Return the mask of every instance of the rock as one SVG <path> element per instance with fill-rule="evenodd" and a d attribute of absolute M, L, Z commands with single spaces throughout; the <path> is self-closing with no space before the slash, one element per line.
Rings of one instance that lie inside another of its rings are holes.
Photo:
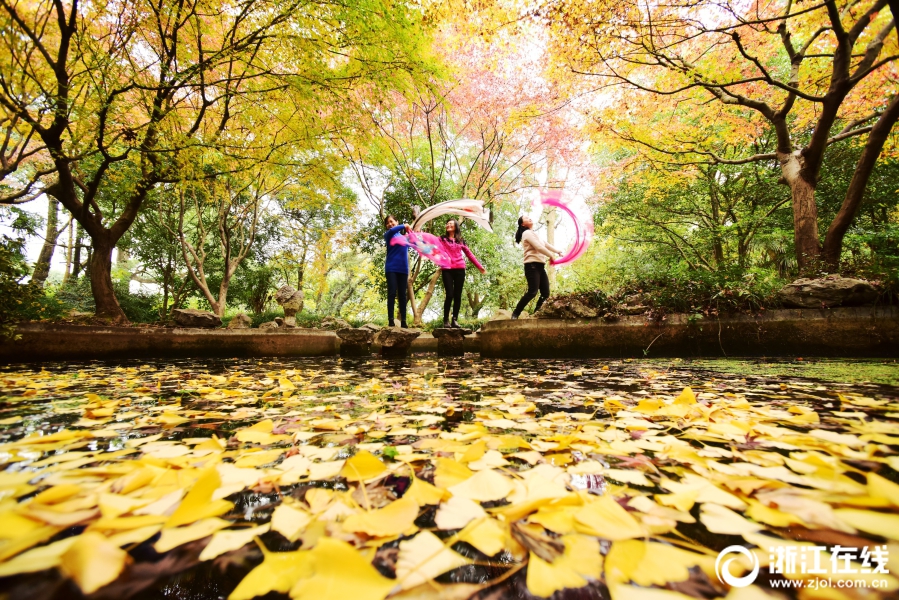
<path fill-rule="evenodd" d="M 639 305 L 629 305 L 625 304 L 618 307 L 621 312 L 628 315 L 635 315 L 644 313 L 649 310 L 649 306 Z"/>
<path fill-rule="evenodd" d="M 276 302 L 281 305 L 284 312 L 284 326 L 289 327 L 296 327 L 296 314 L 302 309 L 304 299 L 302 291 L 298 291 L 288 285 L 284 285 L 276 292 L 275 297 Z"/>
<path fill-rule="evenodd" d="M 264 322 L 259 325 L 258 329 L 263 330 L 274 330 L 279 329 L 278 323 L 274 321 L 270 321 L 268 322 Z"/>
<path fill-rule="evenodd" d="M 360 329 L 368 329 L 374 332 L 379 332 L 382 328 L 382 327 L 376 324 L 372 323 L 368 323 L 360 327 Z"/>
<path fill-rule="evenodd" d="M 180 327 L 195 328 L 213 328 L 221 326 L 221 319 L 211 312 L 192 309 L 173 309 L 173 319 Z"/>
<path fill-rule="evenodd" d="M 822 279 L 803 278 L 786 285 L 780 290 L 779 295 L 784 304 L 789 307 L 808 308 L 827 308 L 839 306 L 856 306 L 874 303 L 878 296 L 877 290 L 867 281 L 855 278 L 844 278 L 838 275 L 830 275 Z"/>
<path fill-rule="evenodd" d="M 342 356 L 366 356 L 371 354 L 371 345 L 376 332 L 364 326 L 359 328 L 345 328 L 336 330 L 336 334 L 341 340 L 340 352 Z"/>
<path fill-rule="evenodd" d="M 285 327 L 285 318 L 280 317 L 276 317 L 274 320 L 278 327 Z"/>
<path fill-rule="evenodd" d="M 511 319 L 512 310 L 501 309 L 496 311 L 489 321 L 507 320 Z"/>
<path fill-rule="evenodd" d="M 320 324 L 320 328 L 335 331 L 341 329 L 348 329 L 353 327 L 348 322 L 340 318 L 329 317 L 325 317 Z"/>
<path fill-rule="evenodd" d="M 252 327 L 252 321 L 249 316 L 243 313 L 238 313 L 240 314 L 235 315 L 229 323 L 226 329 L 244 329 Z"/>
<path fill-rule="evenodd" d="M 558 297 L 551 297 L 546 301 L 538 312 L 534 316 L 538 318 L 586 319 L 595 318 L 600 314 L 596 309 L 592 308 L 576 297 L 568 296 L 560 296 Z"/>
<path fill-rule="evenodd" d="M 464 356 L 464 337 L 473 333 L 472 329 L 450 328 L 439 328 L 432 331 L 433 335 L 438 341 L 438 356 Z"/>
<path fill-rule="evenodd" d="M 380 355 L 384 356 L 403 357 L 408 355 L 412 343 L 422 332 L 417 329 L 404 329 L 395 327 L 382 329 L 374 336 L 374 341 L 381 345 Z"/>

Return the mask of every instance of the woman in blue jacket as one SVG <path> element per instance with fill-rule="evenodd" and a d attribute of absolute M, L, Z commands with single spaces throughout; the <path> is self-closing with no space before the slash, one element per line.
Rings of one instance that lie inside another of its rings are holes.
<path fill-rule="evenodd" d="M 390 327 L 395 327 L 394 314 L 394 306 L 397 299 L 399 304 L 400 324 L 401 328 L 407 328 L 406 317 L 406 307 L 407 299 L 406 294 L 409 270 L 408 261 L 408 250 L 407 246 L 399 244 L 391 246 L 390 241 L 394 236 L 410 232 L 410 227 L 404 224 L 399 224 L 396 218 L 392 215 L 388 215 L 384 221 L 386 231 L 384 235 L 387 251 L 385 266 L 388 294 L 388 323 Z"/>

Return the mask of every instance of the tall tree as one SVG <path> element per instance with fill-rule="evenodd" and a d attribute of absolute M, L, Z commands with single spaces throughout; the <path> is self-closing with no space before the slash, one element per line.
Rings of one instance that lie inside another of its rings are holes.
<path fill-rule="evenodd" d="M 605 112 L 602 126 L 632 142 L 671 156 L 680 163 L 734 165 L 758 161 L 776 162 L 791 191 L 796 254 L 799 264 L 806 269 L 822 260 L 832 269 L 837 268 L 844 236 L 858 210 L 870 173 L 899 114 L 899 95 L 887 72 L 899 57 L 893 32 L 895 21 L 884 0 L 849 1 L 827 0 L 806 6 L 787 0 L 756 0 L 748 4 L 709 1 L 648 4 L 628 0 L 588 10 L 578 0 L 556 0 L 540 13 L 551 28 L 558 65 L 584 80 L 588 86 L 605 90 L 619 116 Z M 840 210 L 830 225 L 821 246 L 815 192 L 827 147 L 852 137 L 861 137 L 866 143 Z M 752 154 L 740 152 L 769 129 L 776 133 L 774 151 Z M 723 134 L 732 145 L 729 152 L 719 155 L 713 148 Z M 668 108 L 670 126 L 658 119 Z M 645 120 L 630 128 L 627 122 L 638 120 L 640 114 Z"/>
<path fill-rule="evenodd" d="M 20 202 L 42 192 L 57 198 L 91 238 L 91 286 L 99 316 L 118 321 L 127 320 L 114 295 L 110 273 L 112 249 L 134 221 L 150 191 L 162 183 L 182 181 L 185 165 L 211 147 L 236 160 L 249 156 L 251 166 L 266 156 L 320 135 L 329 116 L 323 106 L 339 106 L 356 84 L 371 83 L 391 90 L 426 68 L 421 58 L 421 37 L 412 26 L 422 15 L 412 5 L 384 0 L 299 1 L 235 0 L 224 4 L 207 0 L 141 0 L 125 3 L 83 3 L 78 0 L 29 2 L 0 0 L 0 119 L 12 143 L 3 145 L 4 203 Z M 268 124 L 265 136 L 255 133 Z M 290 163 L 290 151 L 280 159 Z"/>

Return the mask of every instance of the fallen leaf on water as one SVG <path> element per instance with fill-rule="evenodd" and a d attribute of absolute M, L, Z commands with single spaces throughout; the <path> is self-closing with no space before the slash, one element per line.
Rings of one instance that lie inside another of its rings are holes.
<path fill-rule="evenodd" d="M 229 526 L 231 522 L 218 518 L 208 518 L 196 522 L 191 525 L 175 528 L 163 528 L 159 540 L 154 544 L 154 548 L 157 552 L 162 553 L 167 551 L 180 545 L 207 537 L 219 530 Z"/>
<path fill-rule="evenodd" d="M 407 532 L 413 527 L 413 523 L 418 516 L 419 506 L 413 499 L 404 497 L 389 504 L 383 508 L 354 514 L 347 517 L 343 524 L 343 530 L 350 532 L 362 532 L 374 537 L 385 537 L 399 535 Z"/>
<path fill-rule="evenodd" d="M 311 522 L 313 517 L 309 513 L 297 506 L 281 503 L 275 510 L 272 516 L 271 523 L 271 529 L 281 534 L 286 538 L 292 542 L 298 539 L 303 531 Z"/>
<path fill-rule="evenodd" d="M 308 577 L 311 573 L 310 551 L 277 552 L 269 552 L 260 542 L 259 546 L 263 551 L 264 561 L 244 577 L 228 597 L 228 600 L 248 600 L 274 591 L 285 595 L 301 577 Z"/>
<path fill-rule="evenodd" d="M 196 482 L 184 498 L 179 506 L 165 523 L 165 527 L 173 527 L 190 523 L 209 517 L 216 517 L 229 511 L 234 506 L 231 502 L 220 500 L 212 500 L 213 494 L 221 484 L 221 479 L 215 467 L 210 467 L 202 472 Z"/>
<path fill-rule="evenodd" d="M 60 568 L 66 575 L 74 580 L 85 594 L 90 594 L 115 580 L 122 571 L 129 560 L 129 555 L 100 534 L 92 532 L 88 532 L 79 536 L 76 540 L 60 558 Z"/>
<path fill-rule="evenodd" d="M 613 499 L 607 495 L 602 497 L 586 505 L 575 513 L 576 529 L 581 532 L 614 541 L 642 537 L 646 534 L 642 525 Z"/>
<path fill-rule="evenodd" d="M 463 565 L 468 564 L 468 559 L 446 547 L 443 542 L 432 533 L 427 531 L 422 531 L 412 539 L 401 542 L 399 546 L 399 554 L 396 566 L 397 582 L 401 589 L 409 589 L 432 579 L 446 572 Z"/>
<path fill-rule="evenodd" d="M 464 481 L 448 488 L 448 490 L 453 496 L 481 502 L 499 500 L 508 496 L 514 488 L 510 480 L 504 476 L 493 470 L 482 470 Z"/>
<path fill-rule="evenodd" d="M 439 529 L 447 529 L 445 530 L 458 529 L 464 527 L 470 522 L 475 519 L 487 516 L 487 514 L 479 504 L 469 499 L 455 496 L 442 503 L 435 516 L 435 521 Z"/>
<path fill-rule="evenodd" d="M 363 450 L 347 460 L 340 472 L 341 476 L 345 477 L 349 482 L 366 482 L 376 478 L 385 472 L 388 468 L 379 459 L 369 452 Z"/>
<path fill-rule="evenodd" d="M 290 597 L 296 600 L 321 600 L 325 598 L 343 598 L 355 600 L 383 600 L 392 588 L 396 585 L 396 581 L 384 577 L 350 545 L 345 542 L 328 537 L 320 538 L 315 548 L 309 552 L 309 574 L 302 577 L 290 590 Z"/>
<path fill-rule="evenodd" d="M 237 530 L 233 530 L 219 531 L 214 533 L 210 541 L 199 556 L 200 561 L 211 560 L 226 552 L 236 550 L 252 542 L 255 537 L 267 532 L 270 528 L 269 524 L 260 525 L 260 526 Z"/>

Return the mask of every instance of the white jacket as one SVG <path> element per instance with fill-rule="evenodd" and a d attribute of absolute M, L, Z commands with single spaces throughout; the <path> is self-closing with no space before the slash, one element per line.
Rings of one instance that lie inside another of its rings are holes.
<path fill-rule="evenodd" d="M 535 262 L 545 263 L 545 257 L 554 258 L 554 254 L 559 254 L 560 252 L 550 244 L 542 241 L 532 230 L 526 230 L 522 236 L 522 246 L 524 253 L 523 261 L 525 264 Z"/>

